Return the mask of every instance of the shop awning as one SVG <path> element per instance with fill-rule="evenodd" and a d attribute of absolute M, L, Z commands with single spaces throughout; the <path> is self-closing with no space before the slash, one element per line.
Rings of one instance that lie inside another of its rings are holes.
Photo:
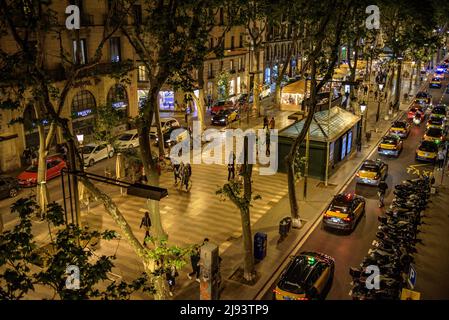
<path fill-rule="evenodd" d="M 328 117 L 329 114 L 327 110 L 316 112 L 313 120 L 310 126 L 310 139 L 314 141 L 331 142 L 336 140 L 347 131 L 353 127 L 360 119 L 360 117 L 353 114 L 337 106 L 330 109 L 330 117 Z M 280 131 L 278 136 L 294 139 L 298 136 L 304 126 L 305 120 L 304 119 Z"/>
<path fill-rule="evenodd" d="M 306 91 L 306 80 L 300 80 L 289 84 L 282 88 L 282 94 L 300 94 L 304 95 Z"/>

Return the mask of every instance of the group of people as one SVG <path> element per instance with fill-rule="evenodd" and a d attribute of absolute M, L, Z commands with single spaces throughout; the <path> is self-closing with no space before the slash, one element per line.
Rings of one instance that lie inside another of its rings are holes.
<path fill-rule="evenodd" d="M 191 185 L 191 180 L 190 180 L 192 173 L 192 169 L 190 163 L 185 163 L 182 162 L 178 163 L 174 163 L 173 166 L 173 170 L 175 182 L 175 185 L 178 185 L 178 180 L 179 178 L 180 185 L 179 186 L 181 190 L 185 187 L 187 192 L 188 190 L 189 192 Z"/>

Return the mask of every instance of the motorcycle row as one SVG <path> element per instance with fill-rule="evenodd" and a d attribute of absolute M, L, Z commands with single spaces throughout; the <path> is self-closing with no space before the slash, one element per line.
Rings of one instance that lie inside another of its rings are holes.
<path fill-rule="evenodd" d="M 425 210 L 429 201 L 431 186 L 430 178 L 425 177 L 412 180 L 407 180 L 396 186 L 394 192 L 395 197 L 384 215 L 378 217 L 379 224 L 376 239 L 372 243 L 373 247 L 369 251 L 358 268 L 351 267 L 349 272 L 352 278 L 352 289 L 350 294 L 354 300 L 391 300 L 400 299 L 402 288 L 406 287 L 408 274 L 410 270 L 410 264 L 414 262 L 413 254 L 417 252 L 415 245 L 422 240 L 418 239 L 419 230 Z M 373 266 L 379 272 L 378 277 L 374 277 Z"/>

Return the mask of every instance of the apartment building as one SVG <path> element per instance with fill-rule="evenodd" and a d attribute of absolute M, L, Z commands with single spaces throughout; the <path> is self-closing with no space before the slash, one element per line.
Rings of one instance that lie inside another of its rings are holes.
<path fill-rule="evenodd" d="M 96 107 L 108 104 L 123 113 L 123 123 L 117 130 L 125 130 L 130 127 L 127 118 L 137 116 L 141 99 L 148 87 L 148 73 L 124 35 L 117 31 L 104 45 L 100 62 L 95 70 L 95 76 L 87 76 L 75 83 L 67 96 L 61 116 L 69 119 L 74 134 L 84 134 L 87 141 L 92 137 L 95 119 L 94 111 Z M 233 96 L 246 91 L 249 82 L 250 54 L 247 47 L 248 40 L 245 34 L 245 28 L 237 26 L 232 28 L 226 35 L 224 41 L 224 57 L 220 58 L 210 54 L 205 61 L 202 74 L 204 86 L 204 91 L 210 100 L 217 100 L 219 88 L 217 81 L 220 72 L 228 71 L 230 75 L 229 95 Z M 22 166 L 21 155 L 26 148 L 37 148 L 39 143 L 37 128 L 32 124 L 35 117 L 34 104 L 30 103 L 18 111 L 0 111 L 0 172 L 6 172 Z M 104 26 L 110 0 L 96 1 L 80 0 L 76 2 L 80 7 L 81 25 L 79 32 L 79 42 L 75 36 L 75 32 L 62 28 L 62 45 L 69 59 L 80 59 L 79 63 L 84 64 L 94 57 L 97 48 L 103 36 Z M 56 88 L 62 90 L 66 77 L 59 54 L 60 44 L 57 35 L 48 33 L 45 37 L 45 67 L 49 72 Z M 184 92 L 176 92 L 167 84 L 160 90 L 160 110 L 177 110 L 177 106 L 183 105 Z M 111 76 L 112 70 L 119 64 L 130 59 L 136 68 L 129 73 L 127 82 L 123 83 Z M 55 1 L 50 5 L 57 14 L 58 24 L 64 27 L 66 17 L 65 10 L 68 5 L 76 3 L 72 0 Z M 209 41 L 209 46 L 215 46 L 224 27 L 224 14 L 221 10 L 217 16 L 217 26 L 212 30 Z M 135 4 L 132 13 L 126 20 L 125 24 L 141 23 L 143 9 L 141 4 Z M 0 45 L 1 49 L 7 51 L 16 50 L 14 42 L 11 38 L 3 36 Z M 25 124 L 9 125 L 10 120 L 23 116 Z M 62 133 L 58 130 L 53 144 L 63 143 Z"/>

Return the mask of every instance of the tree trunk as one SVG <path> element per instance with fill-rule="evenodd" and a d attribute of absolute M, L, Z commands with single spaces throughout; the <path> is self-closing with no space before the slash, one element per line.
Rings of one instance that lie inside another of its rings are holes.
<path fill-rule="evenodd" d="M 316 64 L 315 57 L 312 57 L 311 64 L 312 69 L 311 72 L 311 96 L 309 102 L 309 112 L 306 117 L 304 125 L 300 133 L 294 142 L 286 159 L 286 163 L 288 168 L 288 187 L 291 215 L 292 219 L 299 219 L 298 206 L 296 194 L 295 174 L 294 169 L 294 164 L 295 158 L 300 146 L 304 139 L 308 131 L 314 115 L 316 107 L 316 92 L 317 88 L 316 75 Z"/>
<path fill-rule="evenodd" d="M 49 131 L 46 137 L 44 125 L 40 124 L 38 126 L 39 141 L 38 158 L 38 165 L 36 193 L 36 199 L 39 206 L 39 211 L 42 215 L 42 213 L 46 212 L 47 205 L 49 201 L 49 195 L 47 186 L 46 182 L 47 170 L 47 166 L 46 162 L 49 150 L 55 131 L 56 126 L 53 121 L 50 126 Z"/>
<path fill-rule="evenodd" d="M 402 60 L 398 60 L 398 65 L 396 79 L 395 97 L 394 108 L 395 110 L 399 110 L 400 103 L 401 99 L 400 95 L 401 91 L 401 82 L 402 64 Z"/>
<path fill-rule="evenodd" d="M 421 60 L 419 60 L 417 64 L 416 71 L 415 85 L 416 84 L 418 84 L 420 80 L 421 76 Z"/>
<path fill-rule="evenodd" d="M 141 121 L 139 127 L 139 147 L 141 155 L 141 158 L 147 179 L 149 184 L 155 186 L 159 186 L 159 176 L 157 164 L 153 159 L 151 151 L 151 147 L 149 137 L 149 124 L 151 124 L 153 116 L 157 113 L 153 111 L 158 108 L 158 101 L 157 103 L 159 88 L 154 86 L 149 92 L 146 102 L 148 105 L 144 106 L 146 111 L 144 117 Z M 168 235 L 163 230 L 160 213 L 159 202 L 152 200 L 147 200 L 146 205 L 149 211 L 151 218 L 154 232 L 153 236 L 156 240 L 167 239 Z M 159 139 L 159 145 L 163 144 L 163 140 Z"/>
<path fill-rule="evenodd" d="M 254 76 L 253 95 L 253 100 L 254 106 L 257 111 L 258 118 L 259 117 L 261 116 L 260 107 L 260 103 L 259 92 L 260 94 L 259 85 L 259 69 L 260 53 L 257 47 L 257 50 L 254 50 L 255 70 Z"/>
<path fill-rule="evenodd" d="M 245 208 L 240 207 L 241 218 L 245 257 L 244 262 L 244 277 L 247 281 L 251 281 L 255 275 L 252 236 L 250 218 L 250 206 L 252 194 L 252 169 L 253 165 L 249 163 L 248 159 L 249 153 L 248 140 L 248 136 L 244 136 L 244 173 L 245 171 L 244 180 L 244 198 L 247 205 Z"/>
<path fill-rule="evenodd" d="M 282 80 L 286 72 L 287 68 L 287 66 L 289 66 L 291 62 L 291 58 L 293 54 L 294 50 L 296 46 L 296 41 L 297 37 L 295 32 L 295 34 L 292 39 L 292 43 L 284 61 L 283 62 L 283 67 L 279 73 L 275 83 L 275 88 L 274 103 L 275 107 L 280 108 L 281 102 L 281 86 Z"/>

